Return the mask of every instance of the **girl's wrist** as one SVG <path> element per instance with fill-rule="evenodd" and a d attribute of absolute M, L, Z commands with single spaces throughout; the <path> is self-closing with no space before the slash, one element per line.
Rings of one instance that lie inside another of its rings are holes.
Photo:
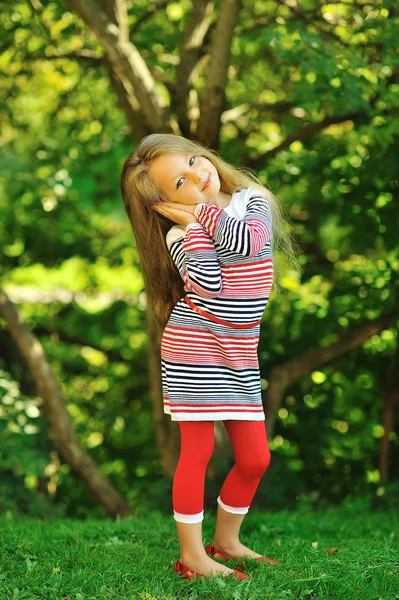
<path fill-rule="evenodd" d="M 199 223 L 196 219 L 195 221 L 191 221 L 187 223 L 185 229 L 186 227 L 186 230 L 191 227 L 194 226 L 198 226 L 202 227 L 201 223 Z"/>
<path fill-rule="evenodd" d="M 194 216 L 198 217 L 198 215 L 202 207 L 206 205 L 206 203 L 201 203 L 197 204 L 195 209 L 194 210 Z"/>

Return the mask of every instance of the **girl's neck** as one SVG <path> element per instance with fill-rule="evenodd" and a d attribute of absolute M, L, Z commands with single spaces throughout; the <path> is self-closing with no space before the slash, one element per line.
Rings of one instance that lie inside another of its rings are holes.
<path fill-rule="evenodd" d="M 225 208 L 229 205 L 233 195 L 222 192 L 219 192 L 212 203 L 211 201 L 211 203 L 215 205 L 219 208 Z"/>

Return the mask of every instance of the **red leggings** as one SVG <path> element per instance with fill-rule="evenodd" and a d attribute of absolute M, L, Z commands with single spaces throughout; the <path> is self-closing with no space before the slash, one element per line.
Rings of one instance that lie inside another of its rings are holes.
<path fill-rule="evenodd" d="M 231 440 L 235 457 L 235 463 L 224 482 L 217 501 L 226 511 L 237 514 L 246 514 L 248 511 L 262 476 L 270 464 L 270 452 L 267 440 L 265 421 L 223 420 L 224 424 Z M 175 520 L 184 523 L 198 523 L 204 519 L 204 494 L 206 469 L 212 455 L 214 447 L 214 421 L 179 421 L 181 440 L 181 449 L 173 480 L 172 497 L 174 516 Z"/>

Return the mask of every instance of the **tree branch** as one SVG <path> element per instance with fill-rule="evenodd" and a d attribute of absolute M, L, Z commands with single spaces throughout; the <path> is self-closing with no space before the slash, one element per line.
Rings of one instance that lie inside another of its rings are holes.
<path fill-rule="evenodd" d="M 212 41 L 210 56 L 209 72 L 206 86 L 201 95 L 200 106 L 200 115 L 196 137 L 203 144 L 216 149 L 218 144 L 221 123 L 220 121 L 224 106 L 225 98 L 225 91 L 232 39 L 241 4 L 241 0 L 221 0 L 219 13 Z"/>
<path fill-rule="evenodd" d="M 348 120 L 352 120 L 358 116 L 358 113 L 349 113 L 349 114 L 338 116 L 330 116 L 317 123 L 309 123 L 301 129 L 292 133 L 283 140 L 279 145 L 254 159 L 245 159 L 242 164 L 249 167 L 258 169 L 263 168 L 265 162 L 272 158 L 282 150 L 290 145 L 294 141 L 299 140 L 304 142 L 312 138 L 318 131 L 322 130 L 332 124 L 341 123 Z"/>
<path fill-rule="evenodd" d="M 59 453 L 69 465 L 74 473 L 80 478 L 94 498 L 104 507 L 108 515 L 114 518 L 118 515 L 125 517 L 131 515 L 131 510 L 123 496 L 105 479 L 94 462 L 81 444 L 63 398 L 60 387 L 53 375 L 43 349 L 39 341 L 29 330 L 24 320 L 2 289 L 0 287 L 0 316 L 6 321 L 9 331 L 22 355 L 27 363 L 36 386 L 38 395 L 42 398 L 44 407 L 50 422 L 49 435 Z"/>
<path fill-rule="evenodd" d="M 165 105 L 162 97 L 156 88 L 155 82 L 143 58 L 135 45 L 128 41 L 123 41 L 119 28 L 107 18 L 106 14 L 95 5 L 92 0 L 64 0 L 65 4 L 82 19 L 87 26 L 96 36 L 99 42 L 104 47 L 113 70 L 118 76 L 120 81 L 128 95 L 134 94 L 138 101 L 147 126 L 152 130 L 160 132 L 179 133 L 177 125 L 171 118 L 169 110 Z"/>
<path fill-rule="evenodd" d="M 298 357 L 293 358 L 281 365 L 273 368 L 271 372 L 265 402 L 267 410 L 267 428 L 268 438 L 273 435 L 277 414 L 286 390 L 291 386 L 315 370 L 343 356 L 352 350 L 359 348 L 365 341 L 391 325 L 393 319 L 397 317 L 397 310 L 390 313 L 384 314 L 372 321 L 367 322 L 355 330 L 346 331 L 341 336 L 339 340 L 324 348 L 317 347 L 303 353 Z"/>
<path fill-rule="evenodd" d="M 138 143 L 140 139 L 149 134 L 150 130 L 141 117 L 142 111 L 139 103 L 134 93 L 132 86 L 125 88 L 119 76 L 114 70 L 111 62 L 107 54 L 105 59 L 107 63 L 109 79 L 116 95 L 120 106 L 126 117 L 130 135 L 132 139 Z M 127 15 L 126 6 L 124 0 L 102 0 L 105 12 L 110 21 L 119 27 L 122 26 L 121 35 L 124 42 L 129 41 L 129 33 L 127 25 Z"/>
<path fill-rule="evenodd" d="M 180 127 L 183 135 L 189 135 L 192 133 L 191 128 L 191 121 L 189 113 L 189 95 L 192 88 L 193 80 L 193 74 L 201 55 L 204 39 L 211 25 L 213 18 L 214 4 L 213 0 L 197 0 L 193 5 L 192 9 L 183 29 L 179 50 L 180 62 L 176 71 L 176 81 L 175 92 L 172 97 L 172 107 L 178 117 Z"/>

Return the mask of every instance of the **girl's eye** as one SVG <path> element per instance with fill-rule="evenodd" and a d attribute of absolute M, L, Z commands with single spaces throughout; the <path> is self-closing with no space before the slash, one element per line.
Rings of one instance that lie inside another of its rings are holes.
<path fill-rule="evenodd" d="M 179 182 L 182 181 L 180 180 L 185 178 L 180 178 L 177 183 L 176 188 L 177 190 L 180 186 L 179 185 Z M 195 156 L 191 156 L 193 157 L 190 157 L 189 161 L 190 167 L 193 163 L 190 164 L 190 162 L 193 158 L 195 163 Z"/>

